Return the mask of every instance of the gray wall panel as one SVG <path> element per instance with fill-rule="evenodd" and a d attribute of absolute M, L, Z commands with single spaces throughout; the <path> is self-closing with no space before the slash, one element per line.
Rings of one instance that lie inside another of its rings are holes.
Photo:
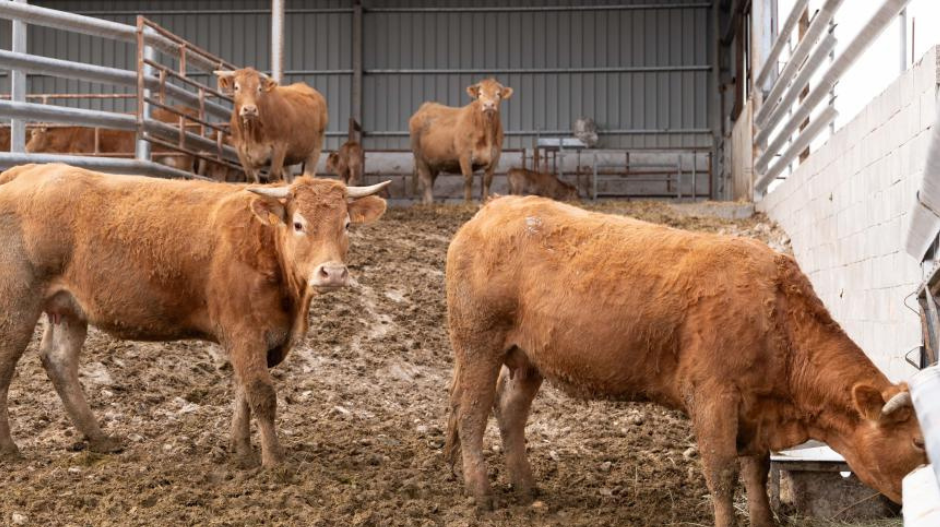
<path fill-rule="evenodd" d="M 505 72 L 518 69 L 627 68 L 709 65 L 712 46 L 711 10 L 698 8 L 669 9 L 496 12 L 387 12 L 380 9 L 397 8 L 544 6 L 571 6 L 573 0 L 443 0 L 365 0 L 363 126 L 376 134 L 366 139 L 370 149 L 408 149 L 407 119 L 426 100 L 461 106 L 469 101 L 464 88 L 498 70 L 496 78 L 515 89 L 514 97 L 503 106 L 508 148 L 530 147 L 535 136 L 517 132 L 569 130 L 578 116 L 593 116 L 602 130 L 707 130 L 710 124 L 709 71 L 621 72 Z M 269 69 L 270 0 L 131 0 L 46 0 L 33 2 L 48 7 L 80 12 L 130 24 L 138 11 L 179 35 L 235 63 Z M 285 82 L 305 81 L 326 95 L 330 110 L 328 149 L 341 143 L 351 113 L 352 19 L 351 12 L 309 12 L 320 9 L 348 9 L 352 0 L 289 0 L 285 32 Z M 136 59 L 134 46 L 35 27 L 30 35 L 30 51 L 42 55 L 130 68 Z M 605 147 L 641 148 L 712 147 L 711 134 L 705 133 L 606 133 L 601 137 Z M 31 93 L 116 91 L 111 87 L 37 76 L 30 78 Z M 695 0 L 589 0 L 576 5 L 685 4 Z M 481 70 L 470 73 L 369 73 L 370 70 Z M 133 102 L 95 101 L 85 105 L 116 110 L 133 110 Z M 0 46 L 9 47 L 8 31 L 0 21 Z M 7 76 L 0 77 L 0 92 L 9 91 Z"/>

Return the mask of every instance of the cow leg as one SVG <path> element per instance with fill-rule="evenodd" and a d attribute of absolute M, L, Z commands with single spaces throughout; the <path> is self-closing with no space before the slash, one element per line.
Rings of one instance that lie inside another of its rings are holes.
<path fill-rule="evenodd" d="M 690 406 L 701 455 L 704 476 L 712 497 L 716 527 L 731 527 L 735 525 L 733 497 L 737 476 L 737 422 L 738 398 L 730 392 L 712 386 L 695 394 Z"/>
<path fill-rule="evenodd" d="M 451 437 L 455 430 L 462 454 L 463 478 L 468 491 L 476 500 L 477 508 L 488 510 L 492 509 L 492 499 L 483 456 L 483 439 L 488 418 L 493 407 L 497 380 L 502 363 L 502 354 L 496 354 L 493 343 L 481 342 L 470 344 L 459 343 L 455 340 L 456 362 L 454 384 L 451 395 L 452 413 L 449 427 Z M 451 446 L 455 442 L 452 437 Z"/>
<path fill-rule="evenodd" d="M 55 324 L 51 319 L 46 322 L 40 349 L 40 358 L 46 372 L 57 392 L 73 425 L 82 433 L 89 443 L 90 450 L 102 453 L 120 452 L 123 448 L 119 441 L 108 436 L 101 430 L 88 404 L 78 377 L 79 354 L 87 335 L 87 324 L 73 316 L 61 316 Z"/>
<path fill-rule="evenodd" d="M 240 164 L 243 168 L 249 182 L 260 184 L 268 182 L 267 178 L 262 178 L 260 171 L 254 166 L 250 164 L 241 149 L 238 149 L 237 152 Z"/>
<path fill-rule="evenodd" d="M 304 164 L 304 171 L 302 175 L 315 178 L 318 162 L 322 151 L 323 139 L 322 135 L 316 139 L 316 143 L 313 150 L 311 152 L 307 157 Z"/>
<path fill-rule="evenodd" d="M 236 382 L 240 383 L 250 411 L 255 417 L 260 428 L 262 452 L 262 465 L 266 467 L 276 466 L 282 460 L 283 454 L 276 434 L 275 423 L 277 401 L 273 382 L 268 372 L 266 354 L 262 350 L 266 349 L 260 341 L 256 346 L 236 347 L 229 353 L 236 376 Z M 241 440 L 247 436 L 247 412 L 238 407 L 239 394 L 236 390 L 236 411 L 233 423 L 233 442 L 238 448 Z M 238 422 L 240 414 L 245 417 L 245 423 Z"/>
<path fill-rule="evenodd" d="M 472 199 L 473 170 L 472 165 L 471 158 L 468 156 L 464 157 L 461 157 L 459 161 L 462 174 L 464 178 L 464 194 L 465 202 L 470 203 Z"/>
<path fill-rule="evenodd" d="M 489 195 L 490 189 L 491 184 L 494 177 L 495 168 L 495 164 L 493 164 L 485 170 L 483 177 L 483 181 L 481 193 L 481 203 L 485 201 Z"/>
<path fill-rule="evenodd" d="M 0 460 L 19 457 L 19 451 L 12 439 L 8 409 L 8 393 L 17 363 L 30 342 L 35 326 L 42 312 L 39 300 L 33 299 L 32 290 L 27 281 L 28 273 L 16 273 L 0 250 L 0 268 L 7 268 L 0 276 Z M 12 255 L 14 247 L 0 239 L 0 247 L 6 247 Z"/>
<path fill-rule="evenodd" d="M 284 165 L 287 151 L 286 146 L 277 145 L 273 149 L 270 165 L 270 176 L 272 180 L 282 179 L 289 184 L 293 182 L 293 174 L 289 167 L 286 171 Z"/>
<path fill-rule="evenodd" d="M 542 383 L 542 376 L 530 365 L 514 366 L 507 361 L 507 367 L 502 368 L 497 384 L 497 401 L 495 405 L 495 412 L 501 436 L 510 478 L 513 487 L 525 501 L 533 498 L 535 486 L 531 468 L 526 453 L 525 428 L 532 402 Z M 520 353 L 515 351 L 511 356 Z"/>
<path fill-rule="evenodd" d="M 751 527 L 771 527 L 775 525 L 767 491 L 767 485 L 770 466 L 770 458 L 769 453 L 755 456 L 744 456 L 740 457 L 742 471 L 741 475 L 746 489 Z"/>
<path fill-rule="evenodd" d="M 245 389 L 241 382 L 235 382 L 235 398 L 234 409 L 231 432 L 232 432 L 231 445 L 232 450 L 240 461 L 245 462 L 250 462 L 254 454 L 251 446 L 250 437 L 250 408 Z"/>

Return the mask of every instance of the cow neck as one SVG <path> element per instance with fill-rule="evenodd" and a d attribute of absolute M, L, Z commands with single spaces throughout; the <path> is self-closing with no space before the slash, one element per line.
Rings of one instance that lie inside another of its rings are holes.
<path fill-rule="evenodd" d="M 486 145 L 495 145 L 497 132 L 501 124 L 501 118 L 499 110 L 497 109 L 492 119 L 487 119 L 479 102 L 473 102 L 474 107 L 473 112 L 475 129 L 483 129 L 484 141 Z"/>
<path fill-rule="evenodd" d="M 855 406 L 852 393 L 853 387 L 858 383 L 869 384 L 883 393 L 891 384 L 860 349 L 826 313 L 823 321 L 811 315 L 804 319 L 793 343 L 790 379 L 793 400 L 797 401 L 804 426 L 811 438 L 825 442 L 844 455 L 854 431 L 863 421 Z"/>
<path fill-rule="evenodd" d="M 247 121 L 242 120 L 237 117 L 233 117 L 237 122 L 233 124 L 233 129 L 237 129 L 241 131 L 242 139 L 252 143 L 258 143 L 262 142 L 264 134 L 264 128 L 263 118 Z"/>

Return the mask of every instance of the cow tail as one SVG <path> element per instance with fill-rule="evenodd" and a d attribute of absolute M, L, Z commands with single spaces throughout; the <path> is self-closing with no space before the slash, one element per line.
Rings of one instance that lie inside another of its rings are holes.
<path fill-rule="evenodd" d="M 449 465 L 452 472 L 456 475 L 455 467 L 461 448 L 458 426 L 461 410 L 460 405 L 460 401 L 462 394 L 462 388 L 459 381 L 460 377 L 460 361 L 456 360 L 454 370 L 450 391 L 450 411 L 448 422 L 445 445 L 443 451 L 444 458 Z"/>

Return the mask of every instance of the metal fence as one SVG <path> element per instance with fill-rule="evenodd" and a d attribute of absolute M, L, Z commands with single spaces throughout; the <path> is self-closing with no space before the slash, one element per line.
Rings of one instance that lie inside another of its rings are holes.
<path fill-rule="evenodd" d="M 756 198 L 765 193 L 772 182 L 781 176 L 787 168 L 839 115 L 831 102 L 813 117 L 813 113 L 831 94 L 835 85 L 868 47 L 908 4 L 910 0 L 883 0 L 879 9 L 839 56 L 835 57 L 821 73 L 815 84 L 807 91 L 811 78 L 819 72 L 836 46 L 833 20 L 839 9 L 843 7 L 844 0 L 826 0 L 805 29 L 799 42 L 782 65 L 778 58 L 808 5 L 806 0 L 798 0 L 791 11 L 755 80 L 755 86 L 762 92 L 761 88 L 767 87 L 763 102 L 754 115 L 754 146 L 757 153 L 754 165 Z"/>
<path fill-rule="evenodd" d="M 163 177 L 199 177 L 192 173 L 153 162 L 153 146 L 160 148 L 160 157 L 185 156 L 224 164 L 237 169 L 235 150 L 223 143 L 230 114 L 231 100 L 205 83 L 192 78 L 188 71 L 193 69 L 208 73 L 217 69 L 235 69 L 232 64 L 188 42 L 141 16 L 133 26 L 16 2 L 0 2 L 0 17 L 13 22 L 12 51 L 0 50 L 0 67 L 11 71 L 12 87 L 10 100 L 0 100 L 0 117 L 11 118 L 11 153 L 0 153 L 0 169 L 31 162 L 62 162 L 103 171 L 135 173 Z M 61 123 L 83 127 L 102 128 L 135 132 L 137 141 L 133 158 L 71 155 L 29 154 L 24 152 L 26 121 Z M 130 70 L 27 54 L 25 32 L 32 26 L 46 27 L 130 44 L 136 52 L 136 70 Z M 43 94 L 40 103 L 32 102 L 26 93 L 25 77 L 27 73 L 93 82 L 114 87 L 114 98 L 128 98 L 126 91 L 130 90 L 136 102 L 135 112 L 130 114 L 46 104 L 51 100 L 105 97 L 109 95 Z M 152 117 L 156 107 L 174 118 L 175 124 Z"/>

